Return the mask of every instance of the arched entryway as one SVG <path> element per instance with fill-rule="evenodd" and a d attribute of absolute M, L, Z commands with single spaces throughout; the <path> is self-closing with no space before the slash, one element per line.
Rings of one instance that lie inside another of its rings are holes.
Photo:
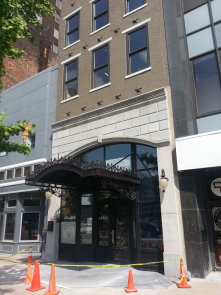
<path fill-rule="evenodd" d="M 81 154 L 76 157 L 72 156 L 60 159 L 56 159 L 46 165 L 35 175 L 31 175 L 26 178 L 26 184 L 38 185 L 50 189 L 56 190 L 62 187 L 64 191 L 71 190 L 72 199 L 66 198 L 64 193 L 61 193 L 60 238 L 59 255 L 61 259 L 75 261 L 94 261 L 121 264 L 158 261 L 163 260 L 163 240 L 161 220 L 160 199 L 158 180 L 158 173 L 156 148 L 134 143 L 118 143 L 100 146 Z M 163 272 L 163 264 L 153 264 L 143 268 Z"/>

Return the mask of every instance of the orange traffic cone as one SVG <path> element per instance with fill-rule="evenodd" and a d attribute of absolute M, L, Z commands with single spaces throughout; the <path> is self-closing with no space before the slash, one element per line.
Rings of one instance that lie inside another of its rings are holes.
<path fill-rule="evenodd" d="M 159 249 L 162 250 L 163 250 L 163 246 L 161 240 L 159 243 Z"/>
<path fill-rule="evenodd" d="M 180 281 L 179 285 L 178 283 L 177 286 L 180 288 L 191 288 L 191 287 L 187 282 L 187 281 L 184 265 L 182 260 L 181 258 L 180 264 L 182 269 L 182 273 Z"/>
<path fill-rule="evenodd" d="M 51 274 L 50 278 L 48 291 L 45 293 L 43 294 L 46 295 L 55 295 L 61 292 L 57 290 L 56 289 L 55 271 L 55 267 L 53 263 L 52 265 Z"/>
<path fill-rule="evenodd" d="M 146 239 L 145 248 L 148 249 L 149 249 L 148 239 L 147 241 Z"/>
<path fill-rule="evenodd" d="M 26 290 L 32 291 L 32 292 L 40 290 L 46 288 L 42 286 L 41 287 L 40 280 L 39 264 L 39 262 L 40 261 L 36 260 L 34 272 L 32 281 L 31 286 L 30 288 L 26 288 Z"/>
<path fill-rule="evenodd" d="M 28 267 L 25 281 L 22 283 L 26 284 L 30 284 L 31 282 L 31 266 L 29 263 Z"/>
<path fill-rule="evenodd" d="M 137 289 L 134 288 L 134 284 L 133 279 L 132 272 L 133 271 L 129 270 L 128 283 L 127 289 L 126 287 L 124 290 L 125 292 L 130 293 L 137 292 Z"/>
<path fill-rule="evenodd" d="M 28 262 L 28 263 L 33 264 L 32 255 L 32 249 L 30 245 L 29 255 Z"/>

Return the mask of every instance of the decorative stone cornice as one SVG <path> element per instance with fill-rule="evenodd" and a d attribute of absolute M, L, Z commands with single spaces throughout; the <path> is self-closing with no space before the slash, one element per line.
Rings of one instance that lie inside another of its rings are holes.
<path fill-rule="evenodd" d="M 120 101 L 110 105 L 82 114 L 78 115 L 74 117 L 63 120 L 52 124 L 52 130 L 61 129 L 67 126 L 68 126 L 84 121 L 103 115 L 114 112 L 114 111 L 118 111 L 125 108 L 130 107 L 137 104 L 154 99 L 161 98 L 166 96 L 166 89 L 163 87 L 156 90 L 148 92 L 144 94 L 138 95 L 134 97 Z"/>

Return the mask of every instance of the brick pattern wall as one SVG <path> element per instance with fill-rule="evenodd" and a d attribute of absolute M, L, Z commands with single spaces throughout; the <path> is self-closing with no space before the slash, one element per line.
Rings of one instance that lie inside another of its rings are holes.
<path fill-rule="evenodd" d="M 15 46 L 20 48 L 25 51 L 25 52 L 20 60 L 9 58 L 11 57 L 5 56 L 4 63 L 6 74 L 2 79 L 2 88 L 1 92 L 31 77 L 39 72 L 39 64 L 40 56 L 45 52 L 40 50 L 40 46 L 42 39 L 41 31 L 33 26 L 30 25 L 29 28 L 31 33 L 34 37 L 36 42 L 35 44 L 31 44 L 27 39 L 18 39 L 15 44 Z M 49 46 L 49 56 L 48 60 L 47 67 L 50 67 L 58 63 L 57 62 L 58 56 L 53 51 L 52 47 L 54 42 L 58 46 L 58 40 L 54 36 L 54 29 L 55 25 L 59 30 L 59 24 L 55 23 L 55 19 L 54 15 L 49 17 L 43 18 L 42 22 L 45 27 L 50 29 Z M 54 0 L 50 0 L 51 3 L 55 5 L 56 1 Z M 56 11 L 60 14 L 60 9 L 56 7 Z"/>
<path fill-rule="evenodd" d="M 86 106 L 85 112 L 91 111 L 99 108 L 97 101 L 103 100 L 102 107 L 116 103 L 116 94 L 121 93 L 120 100 L 128 99 L 136 94 L 135 88 L 142 87 L 142 94 L 161 87 L 169 86 L 166 46 L 163 15 L 162 0 L 148 0 L 145 7 L 123 18 L 125 11 L 124 4 L 124 0 L 109 0 L 109 19 L 110 25 L 98 32 L 91 35 L 92 11 L 91 3 L 87 0 L 77 0 L 73 8 L 70 1 L 63 1 L 62 12 L 60 26 L 59 51 L 59 66 L 58 89 L 57 112 L 57 122 L 67 118 L 66 112 L 71 111 L 71 116 L 75 116 L 82 113 L 81 107 Z M 127 74 L 126 55 L 126 34 L 122 34 L 122 31 L 133 26 L 133 19 L 138 18 L 138 24 L 143 21 L 152 18 L 148 23 L 150 62 L 151 70 L 142 74 L 137 75 L 128 79 L 124 79 Z M 93 46 L 98 44 L 97 38 L 102 37 L 102 41 L 112 37 L 110 43 L 110 79 L 111 85 L 97 91 L 89 93 L 91 86 L 91 59 L 92 53 L 88 49 Z M 74 55 L 81 53 L 79 59 L 78 86 L 79 98 L 62 103 L 63 98 L 63 86 L 64 66 L 60 63 L 69 58 L 70 53 Z M 65 33 L 66 21 L 62 18 L 81 7 L 80 13 L 80 42 L 65 49 Z M 115 28 L 120 28 L 119 33 L 114 33 Z M 86 43 L 87 49 L 83 49 Z"/>
<path fill-rule="evenodd" d="M 144 105 L 138 107 L 136 106 L 121 110 L 112 114 L 108 114 L 101 118 L 96 116 L 94 119 L 87 122 L 83 122 L 74 126 L 70 127 L 67 126 L 66 129 L 59 131 L 53 133 L 52 157 L 64 156 L 71 152 L 84 148 L 84 146 L 92 146 L 98 144 L 98 136 L 103 140 L 113 138 L 116 143 L 117 138 L 132 138 L 144 140 L 147 142 L 158 143 L 168 141 L 170 140 L 170 136 L 168 118 L 167 103 L 166 98 L 161 99 L 149 104 L 145 103 Z"/>

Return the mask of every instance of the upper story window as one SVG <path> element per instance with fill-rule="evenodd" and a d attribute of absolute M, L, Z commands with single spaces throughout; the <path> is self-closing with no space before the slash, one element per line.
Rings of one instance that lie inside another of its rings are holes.
<path fill-rule="evenodd" d="M 131 74 L 139 71 L 149 67 L 149 63 L 148 42 L 148 37 L 147 26 L 140 28 L 137 30 L 132 32 L 127 35 L 127 48 L 128 56 L 127 60 L 128 66 L 128 74 Z"/>
<path fill-rule="evenodd" d="M 102 47 L 93 52 L 93 83 L 92 88 L 95 88 L 108 83 L 109 81 L 109 47 L 110 46 L 106 45 Z"/>
<path fill-rule="evenodd" d="M 61 9 L 61 1 L 60 0 L 56 0 L 56 6 Z"/>
<path fill-rule="evenodd" d="M 109 19 L 108 10 L 108 0 L 100 0 L 93 3 L 93 31 L 95 31 L 99 29 L 108 24 Z"/>
<path fill-rule="evenodd" d="M 56 11 L 55 16 L 55 20 L 58 24 L 60 21 L 60 16 Z"/>
<path fill-rule="evenodd" d="M 12 179 L 13 177 L 13 170 L 7 170 L 7 174 L 6 179 Z"/>
<path fill-rule="evenodd" d="M 125 0 L 126 2 L 126 13 L 128 13 L 145 4 L 146 2 L 146 0 Z"/>
<path fill-rule="evenodd" d="M 29 144 L 33 150 L 34 147 L 35 149 L 35 141 L 36 137 L 35 134 L 31 134 L 33 135 L 29 135 L 27 138 L 26 144 Z"/>
<path fill-rule="evenodd" d="M 0 181 L 4 180 L 4 171 L 1 171 L 0 174 Z"/>
<path fill-rule="evenodd" d="M 74 16 L 67 20 L 67 31 L 66 42 L 66 46 L 67 46 L 79 40 L 79 13 L 75 15 Z"/>
<path fill-rule="evenodd" d="M 56 28 L 54 28 L 54 37 L 58 39 L 59 37 L 59 30 Z"/>
<path fill-rule="evenodd" d="M 16 170 L 15 168 L 15 178 L 17 178 L 21 177 L 21 168 L 17 168 Z"/>
<path fill-rule="evenodd" d="M 78 60 L 76 60 L 66 65 L 65 66 L 65 76 L 64 99 L 68 99 L 77 95 L 78 93 Z"/>
<path fill-rule="evenodd" d="M 53 47 L 53 52 L 57 54 L 58 54 L 58 47 L 54 42 Z"/>

